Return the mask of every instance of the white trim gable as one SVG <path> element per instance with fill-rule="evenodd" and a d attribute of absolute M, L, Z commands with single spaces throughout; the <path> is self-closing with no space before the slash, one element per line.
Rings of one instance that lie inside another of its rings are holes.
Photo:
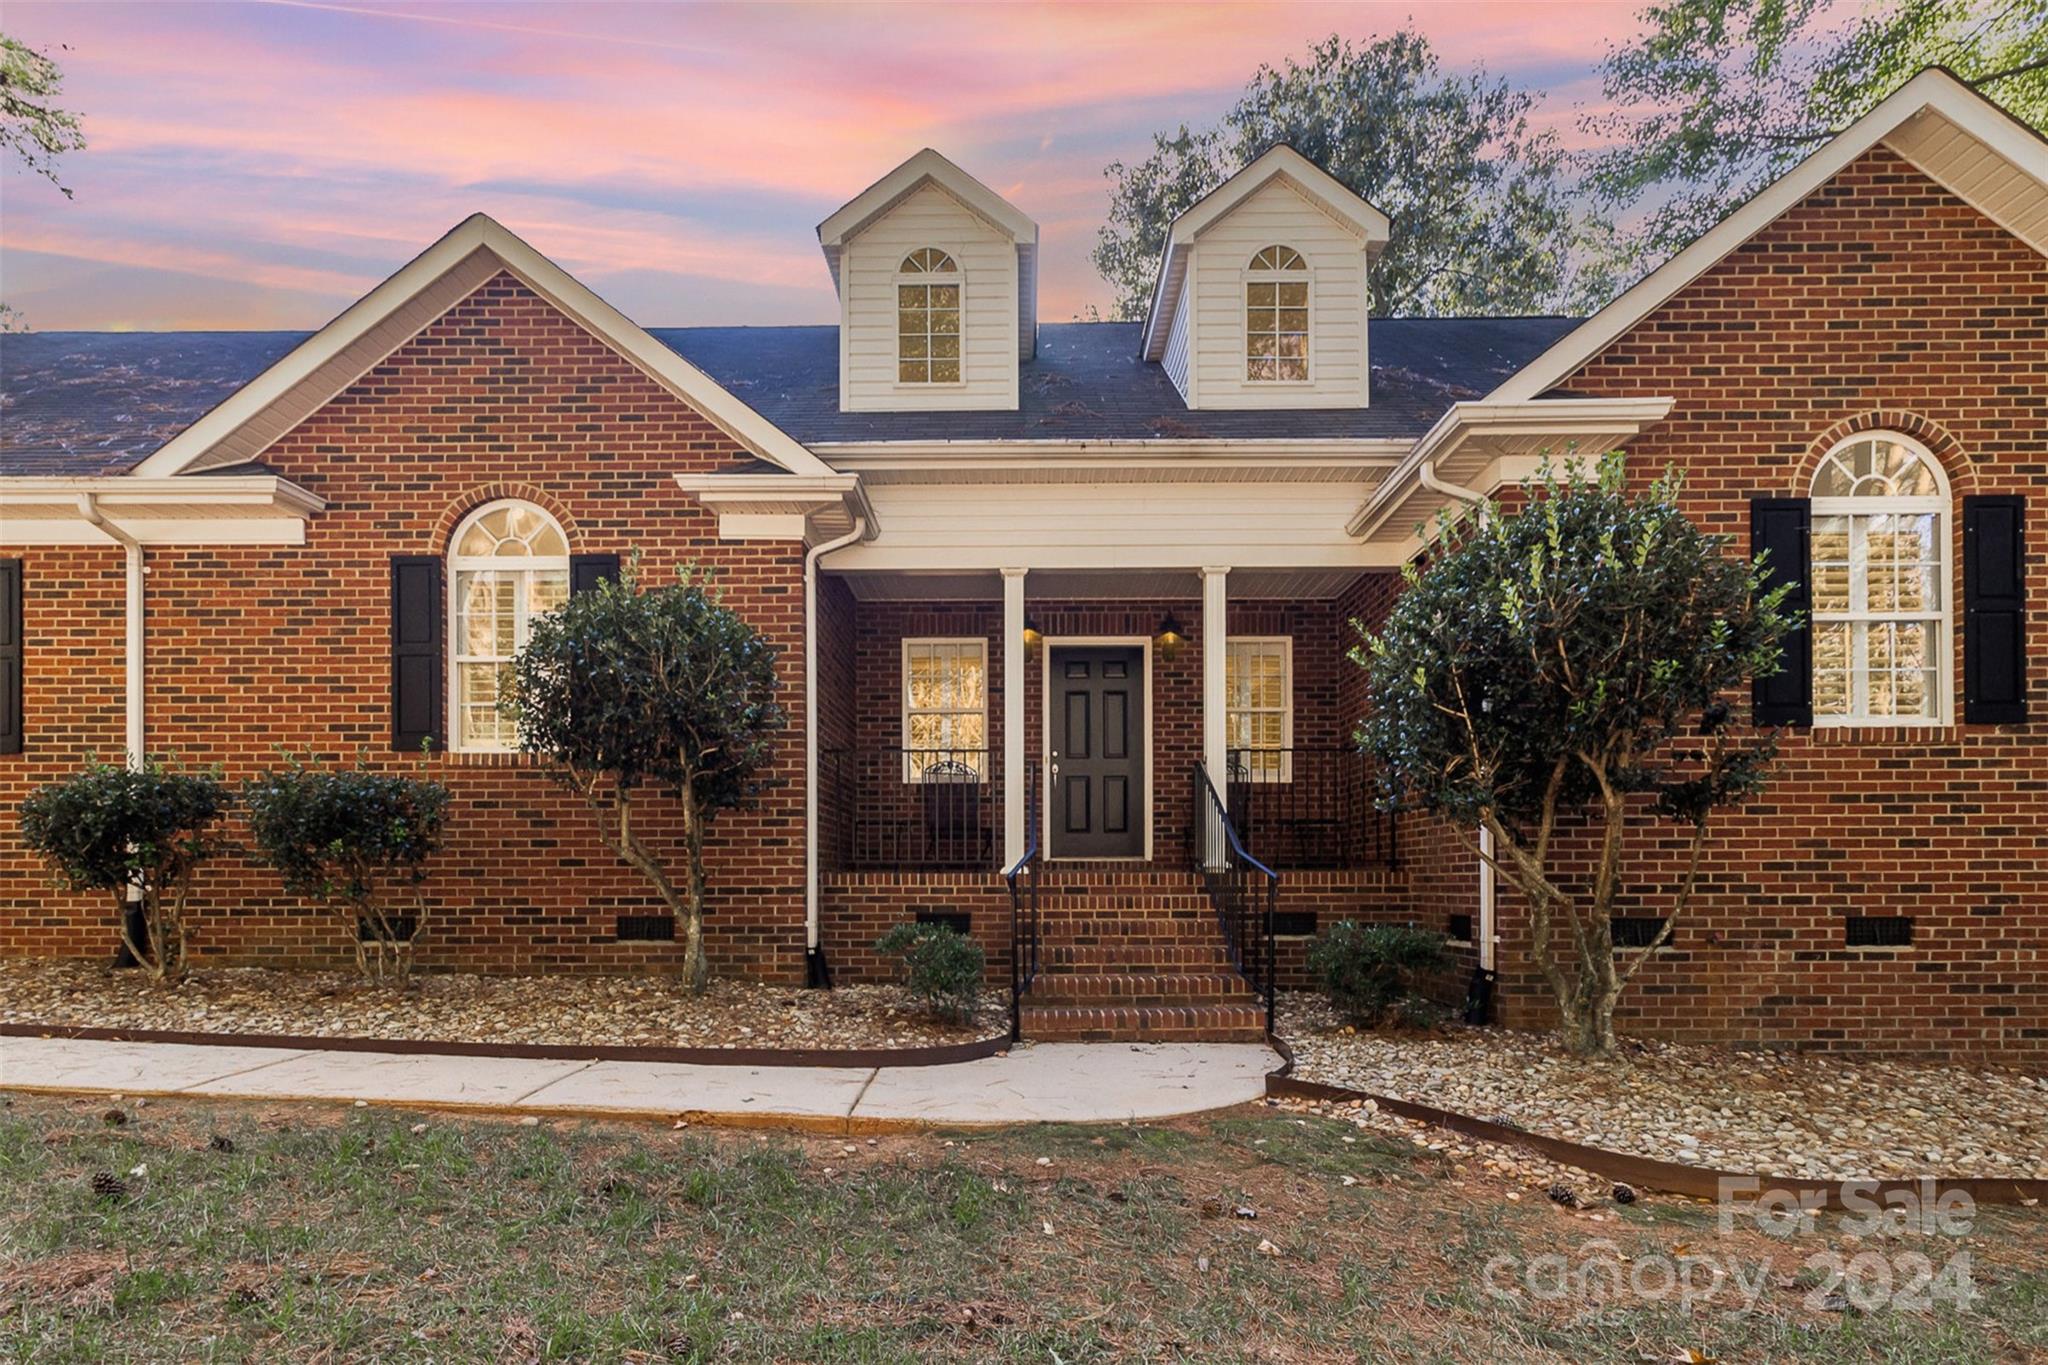
<path fill-rule="evenodd" d="M 1021 244 L 1037 242 L 1038 225 L 990 188 L 933 149 L 925 147 L 818 224 L 818 238 L 829 257 L 890 208 L 926 183 L 934 184 L 986 221 Z"/>
<path fill-rule="evenodd" d="M 1884 143 L 2041 252 L 2048 255 L 2048 142 L 1943 68 L 1929 68 L 1919 73 L 1856 122 L 1507 379 L 1486 397 L 1488 403 L 1538 399 L 1870 149 Z"/>
<path fill-rule="evenodd" d="M 502 269 L 509 273 L 760 458 L 797 474 L 827 475 L 833 472 L 816 456 L 492 218 L 476 213 L 138 465 L 130 477 L 159 477 L 247 463 Z"/>

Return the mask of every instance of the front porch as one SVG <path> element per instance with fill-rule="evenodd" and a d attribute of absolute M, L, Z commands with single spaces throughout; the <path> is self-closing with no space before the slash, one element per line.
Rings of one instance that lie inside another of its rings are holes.
<path fill-rule="evenodd" d="M 1400 895 L 1398 825 L 1375 807 L 1373 775 L 1349 735 L 1363 704 L 1362 675 L 1347 659 L 1354 619 L 1377 620 L 1399 579 L 1359 570 L 1124 572 L 1120 573 L 830 574 L 819 583 L 821 941 L 835 977 L 856 980 L 887 972 L 870 945 L 887 926 L 914 918 L 949 923 L 982 943 L 993 980 L 1017 979 L 1029 1037 L 1262 1037 L 1264 995 L 1279 976 L 1299 976 L 1301 947 L 1323 921 L 1385 909 Z M 1273 879 L 1267 901 L 1234 909 L 1229 887 L 1253 866 Z M 1035 909 L 1013 899 L 1002 873 L 1023 863 L 1038 882 Z M 1229 825 L 1212 818 L 1204 775 L 1212 773 Z"/>

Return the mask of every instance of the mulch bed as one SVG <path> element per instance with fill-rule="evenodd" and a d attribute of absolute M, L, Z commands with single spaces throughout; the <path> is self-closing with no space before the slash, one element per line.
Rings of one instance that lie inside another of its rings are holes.
<path fill-rule="evenodd" d="M 257 968 L 201 968 L 171 991 L 154 988 L 143 974 L 78 961 L 0 960 L 0 1023 L 191 1032 L 471 1043 L 734 1049 L 868 1049 L 930 1047 L 998 1037 L 1008 1033 L 1007 1003 L 1000 993 L 985 994 L 975 1018 L 964 1027 L 932 1019 L 900 986 L 860 985 L 817 991 L 717 979 L 700 998 L 669 977 L 565 976 L 529 977 L 419 973 L 408 991 L 363 982 L 352 973 L 282 971 Z"/>

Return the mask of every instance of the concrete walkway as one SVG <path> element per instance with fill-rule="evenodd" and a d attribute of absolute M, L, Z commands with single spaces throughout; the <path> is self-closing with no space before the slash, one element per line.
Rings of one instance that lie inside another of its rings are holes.
<path fill-rule="evenodd" d="M 0 1088 L 24 1092 L 354 1102 L 405 1107 L 797 1126 L 844 1133 L 907 1126 L 965 1126 L 1044 1122 L 1112 1122 L 1162 1118 L 1233 1106 L 1260 1098 L 1277 1056 L 1261 1044 L 1046 1044 L 1021 1046 L 1007 1055 L 951 1065 L 877 1068 L 771 1067 L 491 1058 L 12 1037 L 0 1039 Z"/>

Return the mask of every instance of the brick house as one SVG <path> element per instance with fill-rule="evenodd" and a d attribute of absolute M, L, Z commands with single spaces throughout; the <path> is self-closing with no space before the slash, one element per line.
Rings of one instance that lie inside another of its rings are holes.
<path fill-rule="evenodd" d="M 1394 226 L 1291 148 L 1266 153 L 1173 222 L 1143 323 L 1040 324 L 1036 224 L 937 153 L 921 152 L 819 225 L 842 313 L 837 327 L 641 329 L 497 223 L 472 217 L 316 334 L 52 334 L 5 337 L 0 491 L 0 954 L 101 956 L 112 941 L 103 901 L 56 894 L 17 836 L 21 796 L 93 757 L 147 752 L 243 776 L 288 751 L 428 769 L 458 796 L 426 963 L 492 971 L 659 971 L 678 958 L 656 898 L 596 840 L 584 811 L 521 754 L 494 695 L 528 620 L 636 554 L 650 581 L 699 564 L 778 646 L 790 726 L 771 795 L 713 827 L 708 944 L 716 970 L 788 982 L 873 978 L 877 932 L 912 915 L 960 923 L 1010 972 L 1014 906 L 1001 870 L 1034 860 L 1041 936 L 1024 1022 L 1030 1036 L 1258 1036 L 1262 1014 L 1218 927 L 1217 901 L 1253 885 L 1239 847 L 1276 872 L 1279 974 L 1297 974 L 1305 936 L 1340 916 L 1416 922 L 1452 931 L 1503 1023 L 1540 1025 L 1547 1007 L 1514 906 L 1440 830 L 1378 813 L 1349 733 L 1364 704 L 1350 625 L 1384 615 L 1427 517 L 1517 483 L 1549 451 L 1627 448 L 1642 476 L 1679 464 L 1695 519 L 1806 568 L 1811 625 L 1755 707 L 1789 736 L 1767 795 L 1719 828 L 1698 906 L 1630 991 L 1625 1028 L 1750 1045 L 2048 1059 L 2047 612 L 2028 615 L 2048 487 L 2048 145 L 1942 71 L 1928 71 L 1593 318 L 1374 319 L 1367 270 Z M 346 951 L 260 868 L 229 858 L 202 875 L 193 952 L 217 963 L 328 964 Z M 1675 877 L 1670 842 L 1648 827 L 1636 844 L 1632 922 L 1653 923 Z M 1256 932 L 1241 965 L 1263 980 Z"/>

